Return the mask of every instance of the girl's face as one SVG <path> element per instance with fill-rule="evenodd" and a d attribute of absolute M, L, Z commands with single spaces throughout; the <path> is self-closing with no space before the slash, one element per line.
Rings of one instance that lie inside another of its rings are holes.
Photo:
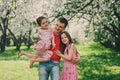
<path fill-rule="evenodd" d="M 41 26 L 39 26 L 43 29 L 48 29 L 48 23 L 47 19 L 44 18 L 41 23 Z"/>
<path fill-rule="evenodd" d="M 65 33 L 64 32 L 61 36 L 61 40 L 63 44 L 68 45 L 69 44 L 69 40 Z"/>

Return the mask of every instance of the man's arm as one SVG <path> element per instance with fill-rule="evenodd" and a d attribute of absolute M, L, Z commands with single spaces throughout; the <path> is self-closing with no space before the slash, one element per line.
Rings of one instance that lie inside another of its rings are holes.
<path fill-rule="evenodd" d="M 77 63 L 80 61 L 80 54 L 77 50 L 77 57 L 72 59 L 72 63 L 76 64 Z"/>

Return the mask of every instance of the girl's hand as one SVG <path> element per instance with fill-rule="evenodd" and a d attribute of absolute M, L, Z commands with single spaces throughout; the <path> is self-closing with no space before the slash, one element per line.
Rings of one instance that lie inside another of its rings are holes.
<path fill-rule="evenodd" d="M 63 55 L 62 54 L 59 50 L 55 50 L 55 53 L 59 56 Z"/>

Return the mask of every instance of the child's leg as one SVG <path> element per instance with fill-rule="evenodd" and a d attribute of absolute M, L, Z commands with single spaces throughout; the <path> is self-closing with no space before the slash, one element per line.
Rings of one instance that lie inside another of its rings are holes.
<path fill-rule="evenodd" d="M 23 55 L 29 58 L 33 58 L 35 56 L 24 51 L 21 51 L 18 56 L 18 58 L 22 56 Z"/>
<path fill-rule="evenodd" d="M 36 56 L 30 59 L 30 64 L 29 66 L 31 69 L 35 61 L 39 56 L 38 55 L 34 55 Z"/>
<path fill-rule="evenodd" d="M 34 63 L 33 59 L 30 59 L 30 62 L 29 67 L 32 68 Z"/>
<path fill-rule="evenodd" d="M 32 58 L 31 61 L 32 62 L 44 62 L 49 61 L 52 55 L 52 51 L 46 50 L 45 53 L 40 55 L 39 53 L 36 54 L 36 58 Z"/>
<path fill-rule="evenodd" d="M 40 50 L 35 50 L 35 56 L 34 57 L 30 59 L 30 63 L 29 67 L 32 68 L 32 67 L 34 63 L 34 62 L 39 62 L 38 58 L 43 55 L 41 55 L 41 51 Z M 37 60 L 38 61 L 36 61 L 36 60 Z"/>
<path fill-rule="evenodd" d="M 50 57 L 49 59 L 43 56 L 39 56 L 37 54 L 35 59 L 35 57 L 30 59 L 30 65 L 29 66 L 31 69 L 35 61 L 36 62 L 45 62 L 50 60 Z"/>
<path fill-rule="evenodd" d="M 36 62 L 44 62 L 49 61 L 53 53 L 51 51 L 47 50 L 48 51 L 45 51 L 44 55 L 39 53 L 40 52 L 36 52 L 36 57 L 30 59 L 30 66 L 29 66 L 31 69 L 35 61 Z"/>

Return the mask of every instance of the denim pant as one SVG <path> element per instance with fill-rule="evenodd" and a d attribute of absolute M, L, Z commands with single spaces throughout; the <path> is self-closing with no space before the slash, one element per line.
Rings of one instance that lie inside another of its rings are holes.
<path fill-rule="evenodd" d="M 52 60 L 51 60 L 47 62 L 40 62 L 39 65 L 39 80 L 48 80 L 49 79 L 49 75 L 51 79 L 49 80 L 60 80 L 60 69 L 59 62 L 56 62 Z"/>

